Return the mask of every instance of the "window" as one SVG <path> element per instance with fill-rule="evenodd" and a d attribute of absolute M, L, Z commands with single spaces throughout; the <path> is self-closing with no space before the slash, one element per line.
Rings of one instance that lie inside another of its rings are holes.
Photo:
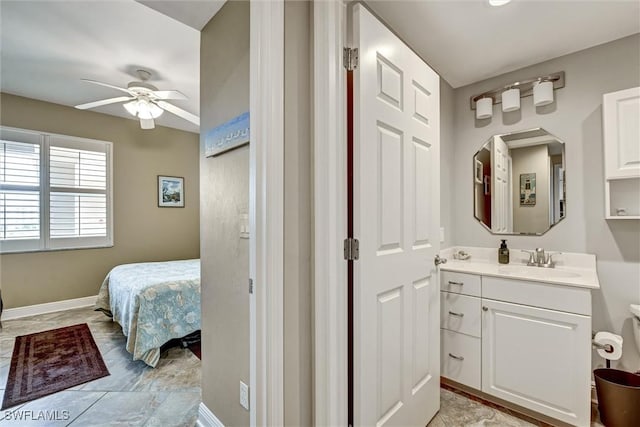
<path fill-rule="evenodd" d="M 0 135 L 0 253 L 63 249 L 72 249 L 111 246 L 113 242 L 112 233 L 111 160 L 112 143 L 108 142 L 1 127 Z"/>

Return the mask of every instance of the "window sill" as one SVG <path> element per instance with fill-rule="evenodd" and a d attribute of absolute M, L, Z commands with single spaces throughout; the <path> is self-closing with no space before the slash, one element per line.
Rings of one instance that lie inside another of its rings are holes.
<path fill-rule="evenodd" d="M 16 250 L 14 251 L 10 250 L 0 251 L 0 256 L 3 255 L 26 254 L 35 253 L 53 252 L 68 251 L 86 250 L 111 248 L 115 245 L 112 243 L 104 245 L 99 245 L 82 247 L 62 248 L 55 248 L 45 249 L 37 248 L 39 249 L 21 250 Z"/>

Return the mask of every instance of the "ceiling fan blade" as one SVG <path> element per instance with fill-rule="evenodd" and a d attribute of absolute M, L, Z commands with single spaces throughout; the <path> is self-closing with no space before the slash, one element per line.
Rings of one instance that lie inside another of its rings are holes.
<path fill-rule="evenodd" d="M 140 123 L 141 129 L 154 129 L 155 127 L 155 123 L 153 119 L 140 119 Z"/>
<path fill-rule="evenodd" d="M 78 105 L 75 106 L 75 108 L 83 110 L 97 107 L 110 104 L 127 101 L 136 98 L 134 97 L 130 97 L 122 96 L 124 97 L 119 97 L 101 100 Z"/>
<path fill-rule="evenodd" d="M 167 102 L 163 101 L 157 101 L 157 105 L 163 109 L 188 121 L 189 121 L 199 126 L 200 125 L 200 121 L 199 117 Z"/>
<path fill-rule="evenodd" d="M 125 88 L 120 87 L 106 83 L 87 79 L 80 79 L 83 81 L 94 84 L 103 86 L 122 91 L 131 95 L 133 95 L 133 93 L 129 90 Z"/>
<path fill-rule="evenodd" d="M 153 91 L 153 94 L 159 99 L 165 100 L 169 99 L 180 100 L 184 100 L 188 99 L 186 95 L 179 91 L 175 90 L 170 90 L 166 91 Z"/>

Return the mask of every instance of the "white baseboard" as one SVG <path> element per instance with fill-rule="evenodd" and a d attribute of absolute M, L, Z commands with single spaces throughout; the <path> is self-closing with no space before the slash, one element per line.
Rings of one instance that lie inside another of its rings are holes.
<path fill-rule="evenodd" d="M 36 315 L 66 310 L 91 306 L 95 304 L 97 295 L 87 297 L 65 300 L 14 308 L 6 309 L 2 312 L 1 320 L 6 321 L 19 318 Z"/>
<path fill-rule="evenodd" d="M 202 401 L 199 406 L 197 425 L 199 427 L 224 427 L 224 425 L 206 405 Z"/>

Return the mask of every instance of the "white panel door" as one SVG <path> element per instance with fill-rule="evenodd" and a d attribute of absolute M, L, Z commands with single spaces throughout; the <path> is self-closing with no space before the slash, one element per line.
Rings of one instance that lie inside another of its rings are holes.
<path fill-rule="evenodd" d="M 588 426 L 590 418 L 591 318 L 587 316 L 483 299 L 482 340 L 482 391 L 495 396 L 576 426 Z"/>
<path fill-rule="evenodd" d="M 637 87 L 603 95 L 603 119 L 605 155 L 605 175 L 606 179 L 628 177 L 640 177 L 640 87 Z"/>
<path fill-rule="evenodd" d="M 509 232 L 511 200 L 509 169 L 509 150 L 505 142 L 498 136 L 493 137 L 491 156 L 492 170 L 492 181 L 490 190 L 491 194 L 491 214 L 492 218 L 491 227 L 492 231 L 499 233 L 504 233 Z"/>
<path fill-rule="evenodd" d="M 361 5 L 355 5 L 353 15 L 353 43 L 359 50 L 360 63 L 354 74 L 354 236 L 360 240 L 360 259 L 354 263 L 354 422 L 356 426 L 425 426 L 439 409 L 439 284 L 433 260 L 439 248 L 439 76 Z"/>

